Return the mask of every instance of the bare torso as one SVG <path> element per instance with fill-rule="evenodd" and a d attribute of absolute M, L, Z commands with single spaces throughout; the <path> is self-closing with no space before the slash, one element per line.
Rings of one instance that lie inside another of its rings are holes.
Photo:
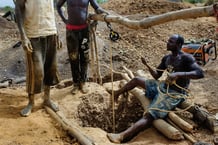
<path fill-rule="evenodd" d="M 92 7 L 96 10 L 99 7 L 96 1 L 97 0 L 59 0 L 58 4 L 57 5 L 57 9 L 60 9 L 61 5 L 62 7 L 65 2 L 67 3 L 67 10 L 68 18 L 65 18 L 66 24 L 75 25 L 82 25 L 87 23 L 88 8 L 89 4 L 90 3 Z"/>

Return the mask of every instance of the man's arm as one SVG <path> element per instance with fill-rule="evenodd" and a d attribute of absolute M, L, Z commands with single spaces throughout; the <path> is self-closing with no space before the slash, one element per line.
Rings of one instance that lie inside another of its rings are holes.
<path fill-rule="evenodd" d="M 157 80 L 158 79 L 161 77 L 163 72 L 154 70 L 148 65 L 145 59 L 146 58 L 141 57 L 141 60 L 142 62 L 148 69 L 153 78 Z"/>
<path fill-rule="evenodd" d="M 25 6 L 26 0 L 16 0 L 15 8 L 15 12 L 17 21 L 18 28 L 20 32 L 22 44 L 24 50 L 31 53 L 32 51 L 32 47 L 30 42 L 25 32 L 24 27 L 25 10 Z"/>
<path fill-rule="evenodd" d="M 108 12 L 99 6 L 96 0 L 90 0 L 90 3 L 93 8 L 94 8 L 96 13 L 98 14 L 102 14 L 103 13 L 108 14 Z"/>
<path fill-rule="evenodd" d="M 179 78 L 183 78 L 196 79 L 200 79 L 204 77 L 204 73 L 200 66 L 197 64 L 194 58 L 195 57 L 193 57 L 189 55 L 187 55 L 185 59 L 186 61 L 187 62 L 183 62 L 187 65 L 189 71 L 177 72 L 172 73 L 168 75 L 168 79 L 173 80 L 175 80 Z"/>
<path fill-rule="evenodd" d="M 179 78 L 184 78 L 195 79 L 199 79 L 204 77 L 204 75 L 203 71 L 196 62 L 194 63 L 190 66 L 192 69 L 191 71 L 185 72 L 175 72 L 168 75 L 170 76 L 168 76 L 171 80 L 175 80 Z"/>
<path fill-rule="evenodd" d="M 23 41 L 26 39 L 27 39 L 27 37 L 23 26 L 24 22 L 25 12 L 25 4 L 26 0 L 16 0 L 15 7 L 15 13 L 17 21 L 18 28 L 20 32 L 22 42 Z"/>
<path fill-rule="evenodd" d="M 61 8 L 64 4 L 66 1 L 67 0 L 59 0 L 57 3 L 57 11 L 60 16 L 62 20 L 65 24 L 67 23 L 67 19 L 65 17 L 63 12 Z"/>

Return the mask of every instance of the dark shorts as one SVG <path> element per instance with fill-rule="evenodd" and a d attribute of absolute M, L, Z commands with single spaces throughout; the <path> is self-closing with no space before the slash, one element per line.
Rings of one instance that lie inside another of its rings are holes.
<path fill-rule="evenodd" d="M 27 91 L 29 94 L 33 94 L 42 92 L 44 85 L 48 85 L 49 86 L 57 84 L 59 81 L 56 59 L 57 45 L 57 36 L 55 35 L 51 35 L 49 36 L 44 37 L 32 38 L 30 39 L 32 47 L 33 47 L 33 52 L 31 53 L 26 53 L 26 59 L 27 59 L 26 63 L 27 69 L 26 71 L 27 75 L 27 79 L 26 83 L 27 87 Z"/>
<path fill-rule="evenodd" d="M 175 91 L 173 90 L 166 89 L 164 88 L 164 84 L 165 83 L 154 80 L 147 80 L 145 83 L 146 90 L 145 92 L 145 96 L 149 98 L 151 101 L 150 105 L 149 106 L 148 111 L 154 118 L 155 119 L 161 118 L 165 118 L 170 110 L 174 109 L 177 105 L 184 101 L 186 97 L 186 95 Z M 167 92 L 168 91 L 168 94 Z"/>

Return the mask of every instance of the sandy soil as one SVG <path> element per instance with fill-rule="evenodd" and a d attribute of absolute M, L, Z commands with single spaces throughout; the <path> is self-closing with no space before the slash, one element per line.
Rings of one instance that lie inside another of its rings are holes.
<path fill-rule="evenodd" d="M 108 37 L 109 30 L 104 22 L 99 22 L 97 29 L 97 38 L 99 49 L 98 53 L 100 60 L 103 82 L 110 82 L 110 67 L 111 56 L 113 59 L 113 69 L 119 72 L 123 71 L 122 66 L 125 66 L 135 72 L 140 69 L 147 71 L 140 62 L 140 56 L 146 56 L 151 66 L 155 67 L 159 62 L 163 55 L 167 53 L 165 43 L 169 35 L 176 33 L 183 35 L 187 39 L 214 38 L 214 31 L 217 23 L 214 17 L 204 17 L 195 19 L 179 20 L 159 25 L 143 30 L 135 30 L 129 29 L 117 24 L 112 24 L 112 28 L 120 34 L 121 39 L 116 42 L 111 42 Z M 116 108 L 115 113 L 116 125 L 113 124 L 113 115 L 110 96 L 107 92 L 104 87 L 96 83 L 90 82 L 88 84 L 90 92 L 84 95 L 79 92 L 75 95 L 70 94 L 72 87 L 69 80 L 65 80 L 71 78 L 69 63 L 67 59 L 64 25 L 57 16 L 57 23 L 59 30 L 60 38 L 63 43 L 63 49 L 59 50 L 58 55 L 58 65 L 62 82 L 61 85 L 54 87 L 51 92 L 52 98 L 59 106 L 61 111 L 69 121 L 77 125 L 81 132 L 100 145 L 111 144 L 106 137 L 106 132 L 113 132 L 114 126 L 117 133 L 128 127 L 142 116 L 143 110 L 138 100 L 133 97 Z M 46 111 L 41 104 L 42 102 L 42 94 L 37 95 L 36 100 L 36 105 L 31 116 L 24 118 L 19 116 L 19 112 L 27 104 L 27 97 L 25 91 L 25 83 L 14 84 L 9 87 L 0 89 L 0 144 L 5 145 L 58 145 L 79 144 L 76 139 L 70 136 Z M 0 19 L 0 58 L 2 61 L 0 63 L 0 81 L 9 78 L 15 81 L 25 76 L 25 58 L 21 47 L 14 48 L 12 47 L 19 39 L 19 34 L 16 25 L 12 22 L 10 22 Z M 194 7 L 193 5 L 181 3 L 170 3 L 163 0 L 159 1 L 153 0 L 140 0 L 136 1 L 132 0 L 111 0 L 101 6 L 110 12 L 119 14 L 134 19 L 139 19 L 149 16 L 186 8 Z M 193 80 L 190 89 L 195 98 L 195 102 L 205 107 L 214 115 L 218 112 L 218 96 L 216 92 L 218 84 L 218 74 L 217 59 L 202 67 L 205 71 L 205 78 L 200 80 Z M 135 138 L 127 144 L 134 145 L 170 144 L 191 145 L 190 141 L 186 140 L 176 141 L 169 140 L 154 128 L 152 127 L 141 133 Z M 213 134 L 202 126 L 197 126 L 191 134 L 198 140 L 211 143 L 217 134 Z M 114 80 L 120 80 L 120 75 L 114 75 Z M 90 67 L 89 76 L 91 82 L 92 77 L 92 72 Z"/>

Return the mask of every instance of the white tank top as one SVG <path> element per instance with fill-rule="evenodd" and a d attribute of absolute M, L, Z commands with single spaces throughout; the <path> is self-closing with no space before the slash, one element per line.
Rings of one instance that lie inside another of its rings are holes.
<path fill-rule="evenodd" d="M 37 37 L 44 36 L 52 35 L 57 33 L 56 23 L 55 20 L 54 6 L 53 0 L 26 0 L 25 7 L 26 12 L 25 13 L 24 27 L 26 32 L 26 34 L 29 38 L 33 38 Z"/>

